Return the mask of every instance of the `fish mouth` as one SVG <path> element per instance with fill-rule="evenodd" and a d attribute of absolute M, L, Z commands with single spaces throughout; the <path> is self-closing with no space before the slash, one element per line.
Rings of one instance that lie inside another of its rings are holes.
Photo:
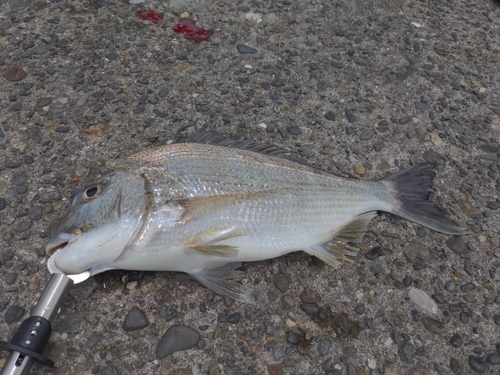
<path fill-rule="evenodd" d="M 78 235 L 67 233 L 60 233 L 60 234 L 56 236 L 51 238 L 48 242 L 46 246 L 46 254 L 50 256 L 57 252 L 58 251 L 66 247 L 69 243 L 74 241 L 78 236 Z"/>
<path fill-rule="evenodd" d="M 59 244 L 50 246 L 51 245 L 47 245 L 46 250 L 46 254 L 50 256 L 52 255 L 59 250 L 64 248 L 67 244 L 68 246 L 69 241 L 64 241 L 60 243 Z"/>

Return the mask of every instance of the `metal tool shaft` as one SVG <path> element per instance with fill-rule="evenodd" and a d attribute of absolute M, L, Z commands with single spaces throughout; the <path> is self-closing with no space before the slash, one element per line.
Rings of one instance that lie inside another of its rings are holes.
<path fill-rule="evenodd" d="M 54 273 L 38 302 L 30 318 L 24 321 L 16 333 L 11 343 L 4 343 L 3 347 L 12 350 L 4 365 L 0 371 L 0 375 L 27 375 L 34 361 L 36 360 L 43 363 L 44 360 L 50 362 L 47 358 L 43 357 L 42 352 L 44 347 L 50 336 L 51 330 L 50 326 L 73 284 L 73 280 L 67 276 L 61 273 Z M 33 355 L 25 354 L 30 351 Z M 33 348 L 29 345 L 36 345 Z"/>

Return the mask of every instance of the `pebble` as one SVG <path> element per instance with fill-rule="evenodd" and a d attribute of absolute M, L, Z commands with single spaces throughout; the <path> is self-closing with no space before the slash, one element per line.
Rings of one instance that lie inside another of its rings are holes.
<path fill-rule="evenodd" d="M 385 143 L 382 141 L 378 141 L 380 142 L 376 142 L 373 146 L 373 147 L 376 152 L 380 152 L 385 147 Z"/>
<path fill-rule="evenodd" d="M 450 368 L 455 375 L 465 375 L 464 366 L 455 358 L 450 358 Z"/>
<path fill-rule="evenodd" d="M 489 365 L 484 358 L 470 355 L 468 358 L 468 362 L 470 367 L 475 371 L 480 373 L 484 373 L 485 372 L 489 369 Z"/>
<path fill-rule="evenodd" d="M 414 346 L 410 343 L 404 340 L 402 340 L 399 345 L 398 348 L 398 354 L 401 360 L 405 363 L 413 363 L 413 360 L 415 356 L 415 350 Z"/>
<path fill-rule="evenodd" d="M 297 334 L 296 334 L 292 332 L 288 332 L 286 339 L 288 343 L 296 345 L 299 344 L 300 340 Z"/>
<path fill-rule="evenodd" d="M 113 333 L 117 331 L 118 330 L 118 326 L 113 322 L 108 322 L 105 326 L 105 331 L 109 333 Z"/>
<path fill-rule="evenodd" d="M 302 302 L 311 304 L 315 304 L 317 301 L 317 294 L 312 289 L 308 288 L 304 288 L 300 295 L 300 298 Z"/>
<path fill-rule="evenodd" d="M 85 344 L 88 349 L 89 347 L 89 349 L 93 347 L 101 340 L 102 336 L 98 334 L 92 334 L 87 340 Z"/>
<path fill-rule="evenodd" d="M 353 123 L 357 120 L 354 114 L 353 114 L 351 109 L 347 108 L 345 110 L 345 115 L 349 123 Z"/>
<path fill-rule="evenodd" d="M 177 351 L 186 350 L 197 346 L 200 336 L 197 331 L 192 328 L 187 326 L 177 325 L 173 325 L 167 330 L 161 339 L 158 345 L 156 350 L 156 354 L 159 359 L 166 357 Z"/>
<path fill-rule="evenodd" d="M 267 364 L 267 374 L 270 375 L 282 375 L 283 373 L 283 365 L 280 363 L 276 363 L 272 364 Z"/>
<path fill-rule="evenodd" d="M 238 52 L 242 54 L 255 54 L 259 51 L 258 50 L 252 47 L 248 46 L 244 44 L 237 44 L 236 47 Z"/>
<path fill-rule="evenodd" d="M 294 135 L 298 135 L 302 133 L 301 132 L 300 128 L 299 128 L 295 126 L 289 126 L 288 128 L 287 126 L 287 130 L 290 134 Z"/>
<path fill-rule="evenodd" d="M 7 310 L 5 313 L 4 318 L 5 322 L 9 325 L 13 324 L 21 320 L 21 319 L 25 314 L 25 309 L 17 305 L 11 305 Z"/>
<path fill-rule="evenodd" d="M 26 79 L 27 74 L 22 68 L 18 67 L 8 67 L 3 74 L 3 77 L 7 80 L 13 82 L 19 81 L 24 79 L 25 77 Z"/>
<path fill-rule="evenodd" d="M 325 356 L 329 352 L 331 344 L 329 340 L 321 340 L 323 341 L 319 342 L 318 347 L 317 346 L 318 351 L 321 356 Z"/>
<path fill-rule="evenodd" d="M 461 236 L 452 236 L 445 242 L 449 249 L 463 258 L 465 258 L 469 250 L 469 248 L 467 244 L 466 244 Z"/>
<path fill-rule="evenodd" d="M 130 310 L 125 319 L 122 325 L 123 330 L 129 332 L 139 330 L 147 327 L 149 324 L 145 314 L 140 308 L 135 307 Z"/>
<path fill-rule="evenodd" d="M 288 276 L 282 273 L 278 273 L 273 276 L 273 282 L 276 287 L 283 293 L 284 293 L 288 290 L 289 284 Z"/>
<path fill-rule="evenodd" d="M 371 130 L 364 130 L 360 135 L 360 140 L 365 141 L 372 139 L 374 135 L 374 132 Z"/>
<path fill-rule="evenodd" d="M 365 257 L 369 260 L 374 260 L 381 256 L 382 252 L 382 247 L 380 246 L 375 246 L 365 253 Z"/>
<path fill-rule="evenodd" d="M 493 318 L 495 324 L 499 326 L 500 326 L 500 315 L 494 315 Z"/>
<path fill-rule="evenodd" d="M 241 314 L 239 313 L 233 313 L 228 316 L 227 321 L 232 324 L 236 324 L 240 322 L 241 318 Z"/>
<path fill-rule="evenodd" d="M 413 302 L 418 306 L 423 309 L 433 314 L 438 314 L 439 310 L 437 305 L 431 297 L 424 291 L 416 288 L 412 288 L 408 293 L 408 295 Z"/>
<path fill-rule="evenodd" d="M 288 295 L 285 295 L 282 299 L 282 303 L 283 307 L 290 309 L 294 307 L 295 307 L 296 303 L 292 296 Z"/>
<path fill-rule="evenodd" d="M 80 356 L 81 353 L 79 349 L 75 347 L 68 347 L 66 350 L 66 351 L 69 355 L 73 357 L 77 357 Z"/>
<path fill-rule="evenodd" d="M 359 166 L 355 168 L 355 172 L 359 175 L 364 175 L 366 172 L 366 168 L 363 166 Z"/>
<path fill-rule="evenodd" d="M 303 303 L 299 305 L 300 309 L 305 313 L 309 315 L 313 315 L 319 312 L 319 308 L 313 305 L 305 303 Z"/>
<path fill-rule="evenodd" d="M 450 342 L 451 344 L 456 347 L 461 347 L 463 343 L 463 340 L 460 334 L 456 333 L 451 337 Z"/>
<path fill-rule="evenodd" d="M 432 333 L 437 334 L 441 334 L 445 332 L 445 329 L 443 324 L 439 321 L 431 318 L 425 317 L 424 316 L 421 320 L 425 328 Z"/>
<path fill-rule="evenodd" d="M 491 365 L 500 365 L 500 353 L 492 353 L 487 356 L 486 361 Z"/>

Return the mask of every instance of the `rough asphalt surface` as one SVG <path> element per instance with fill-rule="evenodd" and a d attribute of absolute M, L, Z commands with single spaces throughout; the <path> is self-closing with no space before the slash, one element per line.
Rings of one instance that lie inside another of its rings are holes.
<path fill-rule="evenodd" d="M 370 223 L 359 257 L 335 270 L 301 252 L 268 261 L 245 264 L 246 278 L 258 295 L 257 305 L 247 305 L 217 296 L 182 273 L 107 271 L 75 287 L 58 315 L 47 353 L 56 363 L 55 370 L 34 366 L 32 374 L 330 374 L 498 374 L 500 370 L 500 252 L 499 245 L 500 171 L 500 4 L 490 0 L 332 0 L 148 1 L 137 6 L 116 1 L 0 0 L 0 340 L 9 340 L 43 290 L 49 277 L 44 250 L 50 222 L 64 214 L 75 191 L 106 172 L 109 162 L 205 128 L 290 149 L 301 158 L 343 176 L 378 179 L 413 163 L 429 160 L 437 163 L 434 200 L 470 229 L 464 237 L 447 236 L 384 213 Z M 171 29 L 183 18 L 196 19 L 199 27 L 214 30 L 210 42 L 193 43 Z M 439 307 L 436 315 L 425 310 L 407 297 L 412 287 L 426 292 Z M 139 11 L 152 8 L 165 16 L 158 24 L 138 19 Z M 7 354 L 0 353 L 0 367 Z"/>

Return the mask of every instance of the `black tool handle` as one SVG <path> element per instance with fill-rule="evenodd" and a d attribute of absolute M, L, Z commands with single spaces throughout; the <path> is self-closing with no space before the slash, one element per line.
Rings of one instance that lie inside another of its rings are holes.
<path fill-rule="evenodd" d="M 73 284 L 73 280 L 61 273 L 54 273 L 38 302 L 31 316 L 23 322 L 10 342 L 0 342 L 0 349 L 6 349 L 11 351 L 3 367 L 0 371 L 0 375 L 27 375 L 34 361 L 36 361 L 44 365 L 52 367 L 54 363 L 42 354 L 48 342 L 52 331 L 51 325 L 59 309 Z"/>

